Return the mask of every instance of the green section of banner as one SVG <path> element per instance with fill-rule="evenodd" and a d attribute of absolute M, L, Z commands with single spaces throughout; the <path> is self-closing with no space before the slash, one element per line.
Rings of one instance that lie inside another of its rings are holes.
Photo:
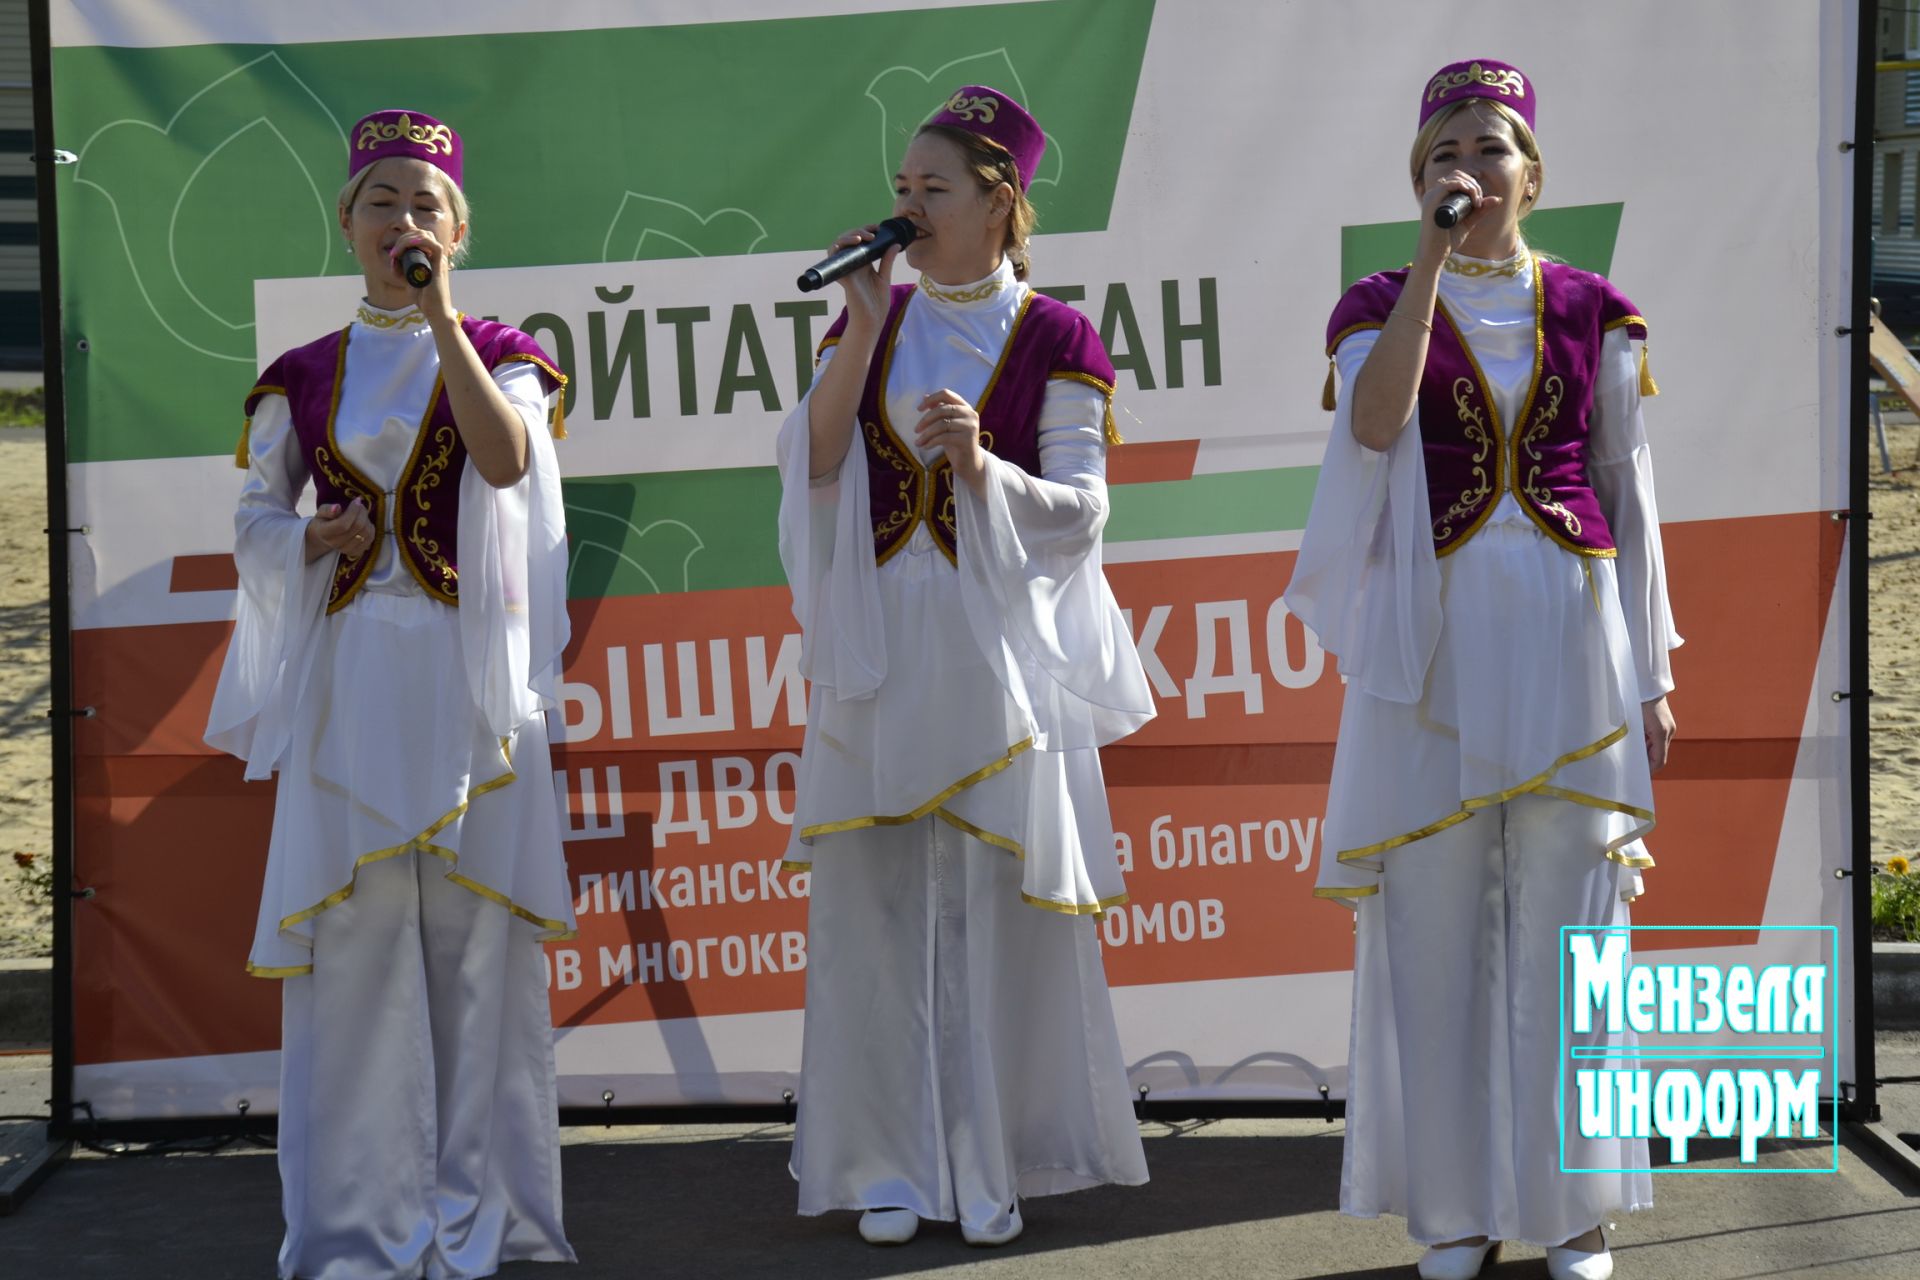
<path fill-rule="evenodd" d="M 597 477 L 563 483 L 570 545 L 568 596 L 577 599 L 784 585 L 786 579 L 778 556 L 776 519 L 781 495 L 777 470 L 772 467 Z"/>
<path fill-rule="evenodd" d="M 1045 0 L 1035 3 L 754 22 L 291 45 L 55 49 L 53 82 L 58 143 L 80 158 L 58 172 L 71 458 L 76 462 L 205 455 L 231 449 L 255 366 L 253 280 L 350 272 L 334 216 L 352 122 L 370 109 L 408 105 L 455 124 L 465 141 L 466 187 L 475 208 L 471 267 L 499 267 L 789 252 L 819 245 L 888 206 L 892 171 L 911 131 L 957 84 L 986 83 L 1016 95 L 1048 126 L 1051 145 L 1031 192 L 1047 231 L 1088 232 L 1106 228 L 1155 0 Z"/>
<path fill-rule="evenodd" d="M 776 520 L 780 494 L 777 470 L 759 467 L 567 480 L 564 489 L 570 544 L 569 597 L 579 599 L 787 585 L 778 554 Z M 1303 529 L 1319 468 L 1298 467 L 1199 475 L 1186 480 L 1119 485 L 1110 489 L 1112 513 L 1104 535 L 1109 543 Z"/>
<path fill-rule="evenodd" d="M 1526 218 L 1523 235 L 1530 245 L 1577 268 L 1608 275 L 1624 206 L 1621 202 L 1591 205 L 1540 209 Z M 1397 269 L 1408 264 L 1418 235 L 1418 222 L 1411 221 L 1343 226 L 1341 244 L 1341 288 L 1372 273 Z"/>
<path fill-rule="evenodd" d="M 1122 485 L 1111 488 L 1112 515 L 1104 536 L 1110 542 L 1295 530 L 1304 528 L 1319 467 L 1288 468 L 1203 474 L 1187 480 Z"/>

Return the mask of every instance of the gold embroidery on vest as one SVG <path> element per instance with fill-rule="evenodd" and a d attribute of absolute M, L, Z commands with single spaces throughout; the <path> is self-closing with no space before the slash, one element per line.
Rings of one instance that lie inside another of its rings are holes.
<path fill-rule="evenodd" d="M 457 592 L 457 569 L 444 557 L 440 543 L 425 532 L 432 503 L 430 499 L 431 492 L 439 487 L 448 468 L 457 437 L 457 431 L 451 426 L 441 426 L 432 432 L 432 448 L 421 459 L 410 488 L 414 505 L 419 512 L 409 525 L 408 540 L 423 564 L 438 575 L 442 595 Z"/>
<path fill-rule="evenodd" d="M 1453 521 L 1471 515 L 1477 506 L 1491 495 L 1493 487 L 1491 478 L 1483 465 L 1492 451 L 1494 442 L 1478 407 L 1473 401 L 1471 393 L 1477 388 L 1473 379 L 1462 376 L 1455 380 L 1453 394 L 1464 433 L 1469 441 L 1479 446 L 1471 461 L 1476 484 L 1464 491 L 1433 525 L 1435 541 L 1443 541 L 1454 535 Z"/>
<path fill-rule="evenodd" d="M 1564 384 L 1557 374 L 1546 379 L 1541 388 L 1547 398 L 1539 407 L 1532 422 L 1523 435 L 1516 438 L 1513 475 L 1518 478 L 1520 462 L 1519 452 L 1523 449 L 1532 464 L 1521 487 L 1524 496 L 1535 504 L 1537 508 L 1558 518 L 1571 536 L 1578 538 L 1582 532 L 1582 522 L 1562 504 L 1554 500 L 1553 491 L 1548 487 L 1537 483 L 1543 459 L 1535 444 L 1545 439 L 1557 417 L 1564 395 Z"/>
<path fill-rule="evenodd" d="M 315 447 L 315 467 L 350 499 L 359 498 L 366 502 L 372 526 L 372 538 L 366 551 L 357 560 L 340 555 L 337 561 L 326 608 L 329 615 L 345 607 L 364 585 L 376 562 L 384 538 L 386 498 L 383 492 L 353 467 L 340 449 L 336 435 L 336 422 L 343 387 L 347 350 L 352 328 L 350 324 L 341 330 L 337 348 L 335 376 L 325 427 L 326 443 Z"/>
<path fill-rule="evenodd" d="M 949 464 L 946 468 L 946 474 L 948 491 L 937 517 L 941 525 L 946 531 L 950 542 L 957 546 L 957 515 L 956 502 L 957 496 L 954 491 L 954 486 L 957 482 Z"/>
<path fill-rule="evenodd" d="M 896 434 L 887 415 L 886 398 L 892 355 L 905 317 L 906 303 L 898 310 L 892 330 L 882 335 L 884 352 L 880 372 L 877 397 L 878 423 L 861 423 L 875 454 L 897 469 L 912 473 L 900 482 L 898 497 L 907 514 L 902 518 L 899 508 L 884 521 L 875 524 L 876 537 L 898 533 L 894 543 L 876 551 L 876 564 L 883 564 L 908 543 L 914 523 L 927 522 L 936 546 L 950 563 L 957 565 L 957 552 L 934 533 L 935 517 L 933 510 L 934 475 L 939 467 L 948 465 L 943 452 L 930 464 L 922 462 Z M 1019 338 L 1025 319 L 1037 293 L 1029 291 L 1020 303 L 994 369 L 975 407 L 977 414 L 983 415 Z M 909 485 L 919 485 L 910 495 Z"/>
<path fill-rule="evenodd" d="M 394 520 L 399 560 L 430 597 L 452 606 L 458 606 L 457 569 L 446 560 L 441 544 L 424 533 L 425 517 L 416 516 L 407 522 L 405 534 L 401 533 L 403 497 L 407 497 L 423 511 L 431 508 L 430 491 L 440 486 L 443 474 L 450 470 L 452 452 L 458 439 L 457 429 L 451 426 L 432 427 L 435 412 L 444 393 L 444 381 L 438 376 L 417 430 L 413 449 L 399 476 Z M 429 442 L 439 447 L 431 456 L 428 452 Z"/>

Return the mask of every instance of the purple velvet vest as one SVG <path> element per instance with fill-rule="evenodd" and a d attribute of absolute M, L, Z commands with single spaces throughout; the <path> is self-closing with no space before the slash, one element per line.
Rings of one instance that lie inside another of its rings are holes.
<path fill-rule="evenodd" d="M 356 560 L 338 558 L 326 610 L 335 613 L 358 593 L 375 566 L 389 524 L 386 508 L 390 496 L 357 470 L 343 455 L 333 434 L 351 331 L 350 327 L 284 353 L 269 366 L 245 400 L 249 422 L 261 397 L 276 393 L 287 397 L 293 426 L 320 504 L 346 504 L 359 497 L 367 505 L 374 529 L 374 544 Z M 411 455 L 391 495 L 397 556 L 431 597 L 453 606 L 458 604 L 457 540 L 460 484 L 467 453 L 441 382 L 437 379 Z M 488 370 L 516 360 L 534 364 L 549 395 L 567 381 L 530 336 L 504 324 L 463 316 L 461 325 Z"/>
<path fill-rule="evenodd" d="M 1635 339 L 1645 340 L 1646 324 L 1631 303 L 1601 275 L 1535 259 L 1536 338 L 1534 372 L 1516 424 L 1504 424 L 1480 367 L 1441 303 L 1436 309 L 1426 363 L 1417 399 L 1436 555 L 1447 555 L 1479 530 L 1507 490 L 1549 537 L 1576 554 L 1613 557 L 1615 543 L 1588 475 L 1589 424 L 1602 338 L 1606 331 L 1624 326 Z M 1382 328 L 1405 283 L 1406 269 L 1369 276 L 1351 287 L 1334 310 L 1328 329 L 1328 354 L 1356 330 Z"/>
<path fill-rule="evenodd" d="M 1030 293 L 1016 316 L 1009 337 L 978 404 L 982 448 L 1036 476 L 1040 474 L 1038 423 L 1048 381 L 1055 378 L 1074 379 L 1095 387 L 1107 395 L 1107 439 L 1113 444 L 1111 405 L 1115 372 L 1092 323 L 1074 308 L 1038 293 Z M 957 564 L 957 527 L 951 465 L 943 455 L 926 464 L 888 419 L 884 390 L 900 325 L 915 285 L 893 285 L 890 312 L 876 347 L 880 357 L 871 361 L 858 413 L 869 467 L 870 505 L 876 562 L 883 563 L 907 544 L 917 525 L 925 521 L 937 546 L 949 561 Z M 844 310 L 830 327 L 819 350 L 838 343 L 848 321 Z"/>

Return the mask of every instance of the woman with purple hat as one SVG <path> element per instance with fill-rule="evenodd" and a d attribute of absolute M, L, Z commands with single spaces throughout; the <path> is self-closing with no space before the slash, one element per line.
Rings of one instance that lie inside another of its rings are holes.
<path fill-rule="evenodd" d="M 1410 174 L 1420 209 L 1419 243 L 1410 267 L 1359 280 L 1334 308 L 1327 346 L 1344 388 L 1287 602 L 1338 658 L 1347 686 L 1326 816 L 1328 849 L 1316 892 L 1358 911 L 1353 1041 L 1341 1208 L 1357 1216 L 1404 1215 L 1427 1277 L 1471 1277 L 1508 1238 L 1547 1247 L 1550 1275 L 1597 1280 L 1613 1272 L 1601 1224 L 1652 1202 L 1645 1141 L 1583 1138 L 1558 1093 L 1561 927 L 1626 925 L 1650 858 L 1641 839 L 1654 825 L 1651 773 L 1663 766 L 1674 731 L 1668 651 L 1679 645 L 1668 602 L 1641 396 L 1655 394 L 1644 364 L 1645 320 L 1609 281 L 1533 253 L 1520 230 L 1543 185 L 1534 83 L 1510 65 L 1485 58 L 1446 66 L 1424 85 Z M 1449 230 L 1436 224 L 1435 210 L 1459 196 L 1467 211 Z M 1600 1031 L 1572 1042 L 1604 1051 L 1628 1042 Z"/>
<path fill-rule="evenodd" d="M 284 982 L 278 1152 L 287 1232 L 278 1260 L 281 1277 L 485 1276 L 507 1259 L 573 1260 L 562 1226 L 554 1064 L 541 940 L 570 936 L 573 923 L 545 726 L 570 628 L 565 606 L 566 540 L 555 449 L 563 375 L 524 332 L 459 314 L 449 282 L 469 235 L 458 135 L 419 111 L 369 114 L 351 130 L 349 178 L 338 199 L 339 229 L 364 276 L 364 298 L 346 325 L 274 359 L 248 396 L 235 553 L 241 581 L 237 621 L 210 714 L 208 742 L 245 760 L 247 778 L 279 777 L 251 974 Z M 419 288 L 401 270 L 414 250 L 432 278 Z M 309 483 L 315 491 L 314 515 L 296 510 Z"/>
<path fill-rule="evenodd" d="M 861 1209 L 860 1234 L 875 1244 L 910 1240 L 921 1219 L 957 1220 L 968 1243 L 1001 1245 L 1022 1231 L 1019 1199 L 1148 1177 L 1091 916 L 1124 900 L 1097 750 L 1152 718 L 1152 693 L 1100 565 L 1114 371 L 1089 321 L 1027 285 L 1028 183 L 1047 143 L 1038 123 L 1003 91 L 963 87 L 913 136 L 896 177 L 894 211 L 920 232 L 903 252 L 919 283 L 890 285 L 898 249 L 842 282 L 848 304 L 823 341 L 814 386 L 779 434 L 781 548 L 813 686 L 788 860 L 812 868 L 805 1036 L 793 1160 L 801 1214 Z M 841 235 L 835 249 L 872 239 L 871 226 Z"/>

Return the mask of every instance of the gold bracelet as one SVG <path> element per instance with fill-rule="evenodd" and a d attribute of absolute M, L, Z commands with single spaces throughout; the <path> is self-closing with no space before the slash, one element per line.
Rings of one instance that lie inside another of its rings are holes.
<path fill-rule="evenodd" d="M 1390 310 L 1390 318 L 1397 316 L 1412 319 L 1431 335 L 1434 331 L 1431 321 L 1423 320 L 1409 313 L 1401 313 L 1396 306 Z"/>

